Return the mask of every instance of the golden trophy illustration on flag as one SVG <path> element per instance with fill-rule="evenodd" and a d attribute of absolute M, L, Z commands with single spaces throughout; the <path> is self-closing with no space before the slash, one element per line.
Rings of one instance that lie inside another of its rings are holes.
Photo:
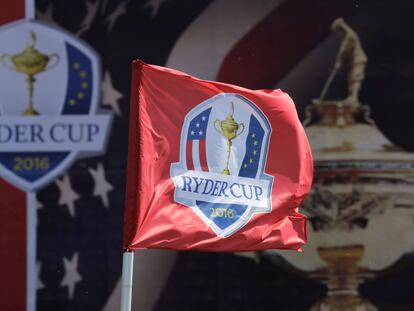
<path fill-rule="evenodd" d="M 231 102 L 231 113 L 227 116 L 225 120 L 221 120 L 217 119 L 214 122 L 214 126 L 217 131 L 223 136 L 227 139 L 227 157 L 226 166 L 222 172 L 222 174 L 226 175 L 230 175 L 230 171 L 228 166 L 231 152 L 232 140 L 239 136 L 243 133 L 245 127 L 243 123 L 238 123 L 233 119 L 234 111 L 234 104 L 235 103 Z"/>
<path fill-rule="evenodd" d="M 35 47 L 36 41 L 36 34 L 32 31 L 30 31 L 31 37 L 31 42 L 22 52 L 11 55 L 9 54 L 4 54 L 0 57 L 0 61 L 7 67 L 17 72 L 27 75 L 28 88 L 29 94 L 29 104 L 27 109 L 21 114 L 24 115 L 29 116 L 40 115 L 34 108 L 33 99 L 35 75 L 46 71 L 54 67 L 58 64 L 60 59 L 58 55 L 55 53 L 48 55 L 40 53 Z"/>

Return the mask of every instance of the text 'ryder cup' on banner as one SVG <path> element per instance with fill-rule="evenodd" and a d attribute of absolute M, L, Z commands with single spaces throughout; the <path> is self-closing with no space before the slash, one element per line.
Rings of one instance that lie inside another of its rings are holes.
<path fill-rule="evenodd" d="M 234 85 L 202 80 L 172 69 L 146 64 L 139 60 L 133 62 L 132 73 L 129 144 L 124 232 L 124 250 L 132 250 L 154 248 L 218 251 L 244 251 L 266 249 L 299 249 L 306 241 L 306 217 L 298 212 L 298 208 L 310 190 L 313 174 L 312 156 L 307 138 L 297 115 L 294 103 L 288 95 L 280 90 L 251 90 Z"/>

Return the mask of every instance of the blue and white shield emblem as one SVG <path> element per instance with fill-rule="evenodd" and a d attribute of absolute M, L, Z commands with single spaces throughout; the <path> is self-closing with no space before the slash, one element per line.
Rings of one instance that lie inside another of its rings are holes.
<path fill-rule="evenodd" d="M 98 56 L 90 47 L 66 31 L 37 22 L 25 20 L 9 24 L 0 29 L 0 176 L 23 190 L 33 191 L 42 187 L 64 172 L 77 158 L 99 154 L 104 151 L 112 120 L 112 113 L 97 113 L 100 87 L 100 65 Z"/>
<path fill-rule="evenodd" d="M 273 177 L 264 173 L 271 130 L 269 121 L 262 111 L 251 101 L 239 94 L 221 93 L 199 104 L 186 115 L 181 134 L 180 161 L 171 165 L 171 175 L 175 185 L 174 201 L 189 207 L 219 236 L 225 238 L 236 232 L 246 224 L 254 213 L 272 212 L 271 196 L 273 184 Z"/>

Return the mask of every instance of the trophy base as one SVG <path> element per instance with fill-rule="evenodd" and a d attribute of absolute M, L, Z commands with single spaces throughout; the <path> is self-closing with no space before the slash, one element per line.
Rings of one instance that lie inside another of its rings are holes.
<path fill-rule="evenodd" d="M 333 296 L 327 297 L 310 308 L 310 311 L 378 311 L 378 309 L 368 300 L 355 295 L 337 295 Z"/>
<path fill-rule="evenodd" d="M 36 110 L 32 108 L 29 108 L 23 112 L 22 115 L 27 116 L 35 116 L 40 114 L 36 111 Z"/>
<path fill-rule="evenodd" d="M 228 168 L 225 168 L 222 172 L 222 174 L 226 175 L 230 175 L 230 172 Z"/>

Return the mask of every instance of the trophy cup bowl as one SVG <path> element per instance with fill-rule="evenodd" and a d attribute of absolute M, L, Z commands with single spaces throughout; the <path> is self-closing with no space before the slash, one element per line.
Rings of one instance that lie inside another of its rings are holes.
<path fill-rule="evenodd" d="M 3 54 L 0 59 L 1 62 L 7 67 L 14 71 L 27 75 L 28 88 L 29 92 L 29 107 L 21 114 L 26 115 L 40 115 L 33 107 L 33 93 L 35 80 L 34 76 L 42 72 L 44 72 L 56 66 L 59 62 L 59 56 L 55 53 L 48 55 L 40 53 L 35 47 L 36 36 L 34 32 L 31 32 L 31 37 L 32 41 L 27 48 L 21 52 L 12 55 L 8 54 Z"/>
<path fill-rule="evenodd" d="M 32 47 L 28 47 L 27 49 L 20 53 L 12 55 L 6 54 L 2 56 L 2 60 L 5 65 L 8 59 L 15 66 L 11 68 L 18 72 L 25 74 L 29 76 L 33 76 L 40 73 L 45 71 L 53 67 L 57 64 L 59 58 L 57 54 L 46 55 L 39 53 L 36 49 Z M 53 64 L 48 66 L 52 58 L 56 60 Z"/>
<path fill-rule="evenodd" d="M 217 120 L 214 122 L 217 129 L 216 122 L 218 123 L 221 130 L 220 132 L 223 136 L 229 140 L 233 140 L 235 138 L 239 135 L 238 130 L 241 126 L 245 126 L 243 124 L 239 124 L 230 116 L 229 116 L 224 120 L 221 121 Z"/>

